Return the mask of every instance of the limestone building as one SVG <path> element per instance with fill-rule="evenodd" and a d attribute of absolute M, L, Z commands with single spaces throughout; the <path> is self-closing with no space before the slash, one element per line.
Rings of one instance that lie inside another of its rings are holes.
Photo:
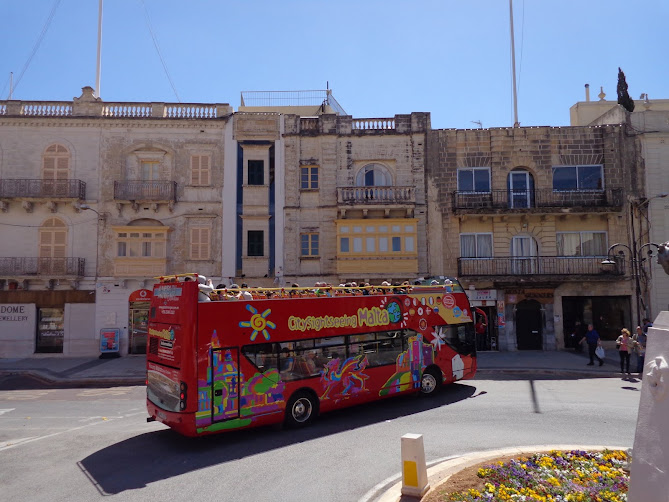
<path fill-rule="evenodd" d="M 541 127 L 430 131 L 428 144 L 427 191 L 430 244 L 429 261 L 431 273 L 457 276 L 467 289 L 478 316 L 487 324 L 476 337 L 479 350 L 553 350 L 573 345 L 570 337 L 576 322 L 593 323 L 604 339 L 616 339 L 621 328 L 631 326 L 633 292 L 626 263 L 617 259 L 610 265 L 605 264 L 612 243 L 627 243 L 629 219 L 627 196 L 644 194 L 643 164 L 639 160 L 637 143 L 624 126 L 594 127 Z"/>

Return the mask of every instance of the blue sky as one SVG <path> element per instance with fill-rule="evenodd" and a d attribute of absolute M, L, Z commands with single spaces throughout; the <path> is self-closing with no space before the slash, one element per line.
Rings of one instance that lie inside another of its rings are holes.
<path fill-rule="evenodd" d="M 327 83 L 346 112 L 356 118 L 381 118 L 414 111 L 431 112 L 432 128 L 475 128 L 479 120 L 485 128 L 513 126 L 509 13 L 509 0 L 339 0 L 335 2 L 316 0 L 104 0 L 101 93 L 104 101 L 154 101 L 200 103 L 227 103 L 238 109 L 241 91 L 325 89 Z M 659 0 L 513 0 L 514 14 L 519 120 L 522 126 L 569 125 L 569 107 L 584 99 L 584 84 L 589 82 L 593 101 L 603 85 L 608 99 L 616 100 L 617 67 L 623 67 L 633 99 L 646 92 L 652 100 L 668 98 L 669 68 L 665 55 L 669 42 L 669 1 Z M 14 72 L 14 100 L 71 100 L 86 85 L 95 86 L 98 0 L 0 0 L 0 100 L 8 97 L 10 72 Z M 42 41 L 26 68 L 55 3 L 59 3 Z M 170 83 L 153 42 L 152 30 L 175 89 Z"/>

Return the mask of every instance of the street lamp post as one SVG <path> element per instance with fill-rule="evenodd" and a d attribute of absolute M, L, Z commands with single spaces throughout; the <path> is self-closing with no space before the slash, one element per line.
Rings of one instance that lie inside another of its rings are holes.
<path fill-rule="evenodd" d="M 98 268 L 99 252 L 99 235 L 100 231 L 99 224 L 102 220 L 103 224 L 106 221 L 105 214 L 102 214 L 87 204 L 82 204 L 78 207 L 83 210 L 88 210 L 92 211 L 97 214 L 96 235 L 96 245 L 95 254 L 96 252 L 94 273 L 95 279 L 95 287 L 97 291 Z"/>

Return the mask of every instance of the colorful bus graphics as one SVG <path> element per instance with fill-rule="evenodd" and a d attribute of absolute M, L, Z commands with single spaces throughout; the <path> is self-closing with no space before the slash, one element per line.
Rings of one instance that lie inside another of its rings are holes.
<path fill-rule="evenodd" d="M 203 296 L 197 281 L 172 277 L 163 279 L 161 294 L 153 296 L 149 334 L 157 339 L 147 357 L 152 378 L 147 388 L 147 405 L 150 415 L 182 433 L 191 436 L 238 428 L 283 422 L 295 426 L 305 425 L 320 413 L 407 392 L 433 393 L 443 384 L 475 376 L 476 364 L 473 323 L 467 297 L 455 280 L 448 286 L 418 286 L 395 292 L 390 288 L 371 290 L 330 288 L 325 295 L 306 288 L 271 290 L 249 289 L 248 300 L 234 299 L 224 291 L 214 292 L 213 301 L 197 301 L 198 295 Z M 161 349 L 160 341 L 175 332 L 177 341 L 171 354 Z M 161 306 L 164 301 L 181 312 L 181 325 Z M 179 291 L 180 295 L 166 295 L 171 291 Z"/>

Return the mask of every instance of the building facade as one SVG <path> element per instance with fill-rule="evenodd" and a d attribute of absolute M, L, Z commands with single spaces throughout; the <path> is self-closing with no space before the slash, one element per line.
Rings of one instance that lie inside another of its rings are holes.
<path fill-rule="evenodd" d="M 96 98 L 90 86 L 71 102 L 31 102 L 9 101 L 0 104 L 0 220 L 3 244 L 0 256 L 0 307 L 8 313 L 0 317 L 0 357 L 17 357 L 43 353 L 60 353 L 67 356 L 100 354 L 102 333 L 116 332 L 115 350 L 124 355 L 145 352 L 148 309 L 154 277 L 170 273 L 196 271 L 220 279 L 223 253 L 221 200 L 226 137 L 232 111 L 230 105 L 170 105 L 162 103 L 106 103 Z"/>
<path fill-rule="evenodd" d="M 593 323 L 604 339 L 616 339 L 621 328 L 631 326 L 633 287 L 624 263 L 617 259 L 612 267 L 605 264 L 611 243 L 626 243 L 630 221 L 626 202 L 629 194 L 642 194 L 644 189 L 643 167 L 639 160 L 636 140 L 626 135 L 624 126 L 546 128 L 545 127 L 431 131 L 428 144 L 427 181 L 428 216 L 430 236 L 430 268 L 435 273 L 457 276 L 470 293 L 470 298 L 485 326 L 479 330 L 477 343 L 479 350 L 553 350 L 572 346 L 576 322 Z"/>
<path fill-rule="evenodd" d="M 478 317 L 479 350 L 556 350 L 571 345 L 576 322 L 593 323 L 607 339 L 631 325 L 635 302 L 632 275 L 626 260 L 608 254 L 613 243 L 628 245 L 635 213 L 629 210 L 629 200 L 646 197 L 646 178 L 639 140 L 627 124 L 578 127 L 505 128 L 482 130 L 431 130 L 429 113 L 414 113 L 387 118 L 359 119 L 346 114 L 327 91 L 321 106 L 305 107 L 244 105 L 235 113 L 228 104 L 103 103 L 88 86 L 73 102 L 0 102 L 0 233 L 0 358 L 57 352 L 67 356 L 100 354 L 109 333 L 118 335 L 111 347 L 121 355 L 144 353 L 149 301 L 155 276 L 200 272 L 218 285 L 280 286 L 294 284 L 402 281 L 453 275 L 463 282 Z M 653 232 L 646 224 L 637 231 Z"/>

